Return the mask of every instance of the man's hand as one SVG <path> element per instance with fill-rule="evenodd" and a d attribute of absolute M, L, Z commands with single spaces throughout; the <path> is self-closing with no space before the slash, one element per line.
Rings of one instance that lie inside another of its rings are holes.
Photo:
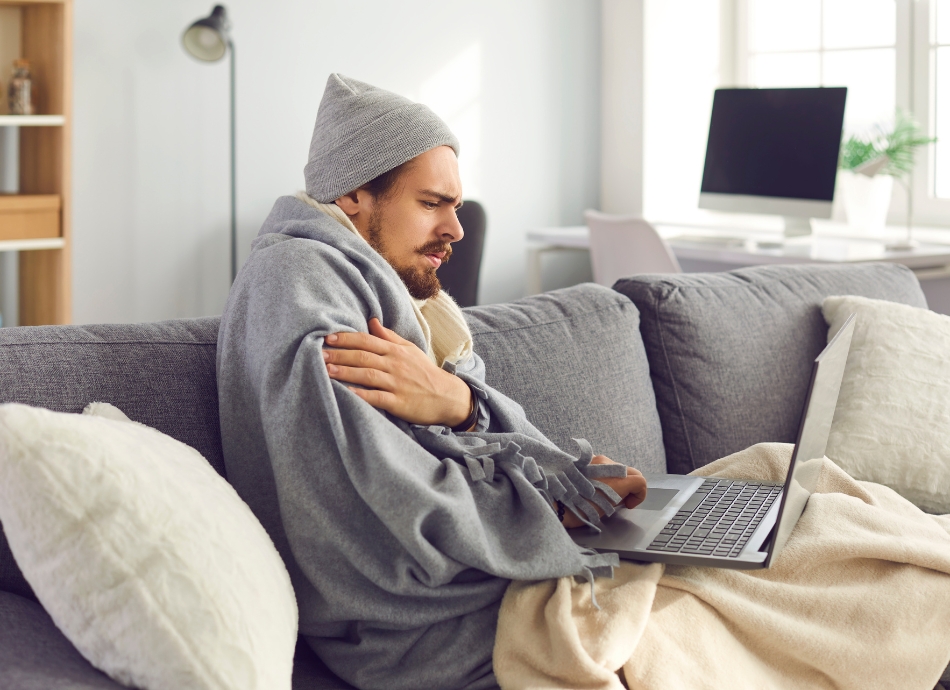
<path fill-rule="evenodd" d="M 647 493 L 647 484 L 645 479 L 638 470 L 628 467 L 626 478 L 605 478 L 597 480 L 602 482 L 614 490 L 621 498 L 621 504 L 630 509 L 634 508 L 645 500 Z M 563 523 L 567 529 L 579 527 L 585 524 L 573 513 L 571 509 L 566 507 Z M 602 455 L 596 455 L 592 460 L 592 464 L 619 464 Z M 603 516 L 603 511 L 593 503 L 589 503 L 597 510 L 599 515 Z"/>
<path fill-rule="evenodd" d="M 330 378 L 346 383 L 357 384 L 366 389 L 350 387 L 350 390 L 373 406 L 386 411 L 410 423 L 426 425 L 437 424 L 454 427 L 467 420 L 471 409 L 471 391 L 467 384 L 458 377 L 439 368 L 414 344 L 381 325 L 377 318 L 369 320 L 369 334 L 344 332 L 326 336 L 326 344 L 335 349 L 324 349 L 323 355 Z"/>

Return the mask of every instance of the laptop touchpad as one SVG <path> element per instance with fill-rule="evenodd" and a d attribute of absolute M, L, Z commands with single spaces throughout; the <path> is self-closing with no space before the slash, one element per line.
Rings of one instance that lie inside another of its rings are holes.
<path fill-rule="evenodd" d="M 649 488 L 647 494 L 645 501 L 636 507 L 636 509 L 651 510 L 661 510 L 681 491 L 673 489 Z"/>

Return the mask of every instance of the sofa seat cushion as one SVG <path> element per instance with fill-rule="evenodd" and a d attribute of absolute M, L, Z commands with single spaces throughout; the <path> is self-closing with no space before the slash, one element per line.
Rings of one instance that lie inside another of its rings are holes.
<path fill-rule="evenodd" d="M 125 686 L 120 685 L 88 663 L 58 629 L 44 609 L 37 602 L 9 593 L 0 591 L 0 687 L 4 690 L 125 690 Z M 351 686 L 334 676 L 303 640 L 299 638 L 295 652 L 292 690 L 354 690 Z"/>
<path fill-rule="evenodd" d="M 926 308 L 926 301 L 914 274 L 901 265 L 879 263 L 850 265 L 763 266 L 722 273 L 636 276 L 618 281 L 613 288 L 629 297 L 640 311 L 641 326 L 662 425 L 668 468 L 671 473 L 685 474 L 712 461 L 761 442 L 794 442 L 809 381 L 810 364 L 826 344 L 827 327 L 820 310 L 823 299 L 833 295 L 856 295 Z"/>
<path fill-rule="evenodd" d="M 218 318 L 211 317 L 145 324 L 121 324 L 0 328 L 0 403 L 14 402 L 65 412 L 80 412 L 91 401 L 109 402 L 120 408 L 132 419 L 154 428 L 198 450 L 220 474 L 224 474 L 219 427 L 215 365 Z M 33 594 L 12 557 L 4 536 L 0 531 L 0 589 L 32 598 Z"/>
<path fill-rule="evenodd" d="M 639 331 L 639 312 L 628 299 L 602 286 L 585 284 L 508 303 L 465 309 L 477 352 L 485 362 L 487 383 L 522 405 L 530 421 L 560 447 L 572 455 L 577 449 L 571 438 L 587 438 L 598 453 L 651 474 L 666 471 L 662 436 L 646 355 Z"/>
<path fill-rule="evenodd" d="M 0 688 L 7 690 L 122 690 L 124 687 L 90 665 L 57 628 L 49 616 L 38 603 L 10 593 L 0 591 Z"/>

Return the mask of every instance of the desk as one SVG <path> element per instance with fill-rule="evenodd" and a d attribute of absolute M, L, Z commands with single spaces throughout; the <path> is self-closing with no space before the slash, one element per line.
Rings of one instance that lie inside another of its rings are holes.
<path fill-rule="evenodd" d="M 925 292 L 935 311 L 950 313 L 950 230 L 927 228 L 914 231 L 921 244 L 909 251 L 889 251 L 884 243 L 904 237 L 900 229 L 890 229 L 880 239 L 857 236 L 846 225 L 828 222 L 814 222 L 815 234 L 783 240 L 779 233 L 663 224 L 656 224 L 657 231 L 670 245 L 685 272 L 722 271 L 753 265 L 807 263 L 891 262 L 902 264 L 913 270 L 925 288 Z M 527 273 L 529 295 L 541 292 L 541 257 L 543 252 L 555 249 L 586 250 L 590 247 L 587 226 L 574 226 L 538 229 L 527 233 L 529 243 Z M 936 281 L 926 286 L 924 281 Z M 941 283 L 939 292 L 933 291 Z"/>

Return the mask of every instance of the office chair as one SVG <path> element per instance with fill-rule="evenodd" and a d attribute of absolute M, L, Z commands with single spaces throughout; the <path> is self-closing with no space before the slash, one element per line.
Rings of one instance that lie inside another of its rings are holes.
<path fill-rule="evenodd" d="M 682 273 L 679 263 L 669 246 L 652 225 L 641 218 L 630 216 L 615 216 L 589 210 L 585 212 L 590 240 L 590 253 L 594 282 L 609 287 L 620 278 L 643 273 Z"/>
<path fill-rule="evenodd" d="M 453 243 L 451 259 L 437 269 L 437 274 L 443 287 L 462 308 L 477 305 L 480 266 L 482 258 L 486 228 L 486 215 L 483 207 L 476 201 L 466 200 L 456 214 L 464 232 L 464 238 L 458 242 Z"/>

